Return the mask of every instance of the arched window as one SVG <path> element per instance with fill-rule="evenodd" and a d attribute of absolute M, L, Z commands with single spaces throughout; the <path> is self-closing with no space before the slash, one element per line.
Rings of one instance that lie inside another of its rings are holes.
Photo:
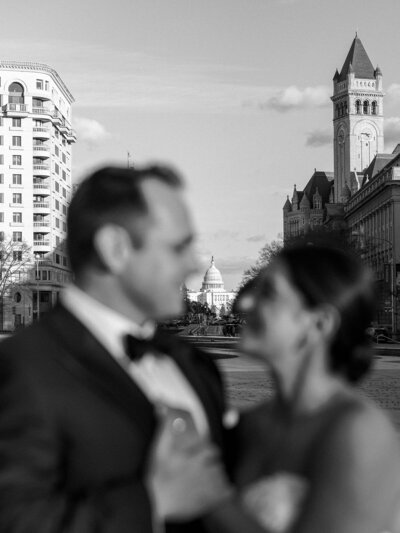
<path fill-rule="evenodd" d="M 16 82 L 13 82 L 9 87 L 9 102 L 12 103 L 24 103 L 24 90 L 21 84 Z"/>
<path fill-rule="evenodd" d="M 378 109 L 377 102 L 375 101 L 372 102 L 371 110 L 373 115 L 377 115 L 378 113 Z"/>
<path fill-rule="evenodd" d="M 361 102 L 362 101 L 358 100 L 356 102 L 356 112 L 357 114 L 361 114 Z"/>
<path fill-rule="evenodd" d="M 365 114 L 369 114 L 369 101 L 367 100 L 366 99 L 363 103 L 363 113 Z"/>

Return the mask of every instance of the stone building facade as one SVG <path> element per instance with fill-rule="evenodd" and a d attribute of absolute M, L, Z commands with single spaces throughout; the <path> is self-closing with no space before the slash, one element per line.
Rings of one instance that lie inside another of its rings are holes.
<path fill-rule="evenodd" d="M 391 153 L 384 153 L 383 108 L 384 98 L 382 73 L 379 67 L 374 68 L 359 37 L 355 36 L 340 73 L 337 69 L 333 79 L 333 143 L 334 173 L 315 171 L 304 189 L 300 191 L 295 185 L 292 199 L 287 198 L 283 208 L 284 232 L 285 242 L 319 226 L 331 229 L 342 229 L 353 244 L 359 248 L 365 262 L 372 267 L 377 280 L 379 305 L 376 322 L 389 328 L 394 336 L 400 331 L 398 292 L 400 280 L 400 145 Z M 322 201 L 316 195 L 317 189 Z"/>

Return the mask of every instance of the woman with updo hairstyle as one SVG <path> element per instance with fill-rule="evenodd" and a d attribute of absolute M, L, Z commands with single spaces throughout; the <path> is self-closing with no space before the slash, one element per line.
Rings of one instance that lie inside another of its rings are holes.
<path fill-rule="evenodd" d="M 211 533 L 398 533 L 400 529 L 400 468 L 399 439 L 385 413 L 359 392 L 356 384 L 370 370 L 372 355 L 366 330 L 373 319 L 375 296 L 373 276 L 356 256 L 342 250 L 325 246 L 304 244 L 285 248 L 253 279 L 238 294 L 236 308 L 246 319 L 241 342 L 243 351 L 262 361 L 275 384 L 274 397 L 240 415 L 239 422 L 227 437 L 228 447 L 232 453 L 230 492 L 221 487 L 221 478 L 214 461 L 210 467 L 193 456 L 188 457 L 188 464 L 200 463 L 198 469 L 192 468 L 193 480 L 186 476 L 183 507 L 193 509 L 193 503 L 201 502 L 203 515 L 206 498 L 210 509 L 204 520 Z"/>

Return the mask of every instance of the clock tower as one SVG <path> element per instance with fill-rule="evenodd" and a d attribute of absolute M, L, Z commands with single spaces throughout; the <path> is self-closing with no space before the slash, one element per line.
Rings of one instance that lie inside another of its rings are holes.
<path fill-rule="evenodd" d="M 336 70 L 333 80 L 333 94 L 332 99 L 333 107 L 334 145 L 334 175 L 335 203 L 344 203 L 348 198 L 348 192 L 354 193 L 354 183 L 350 179 L 352 172 L 361 172 L 365 170 L 378 152 L 383 152 L 384 148 L 383 117 L 383 101 L 382 74 L 379 68 L 374 69 L 361 41 L 356 34 L 340 73 Z"/>

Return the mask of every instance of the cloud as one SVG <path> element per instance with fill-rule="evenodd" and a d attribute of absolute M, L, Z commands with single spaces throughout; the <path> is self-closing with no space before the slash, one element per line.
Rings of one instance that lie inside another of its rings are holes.
<path fill-rule="evenodd" d="M 96 120 L 82 117 L 76 117 L 73 121 L 74 128 L 77 130 L 78 141 L 82 142 L 86 144 L 91 148 L 93 148 L 101 144 L 108 139 L 110 135 L 102 124 Z"/>
<path fill-rule="evenodd" d="M 384 127 L 384 134 L 385 142 L 391 144 L 395 144 L 400 143 L 400 117 L 391 117 L 386 119 L 385 118 Z"/>
<path fill-rule="evenodd" d="M 392 83 L 388 88 L 386 92 L 387 98 L 389 101 L 398 102 L 400 101 L 400 84 Z"/>
<path fill-rule="evenodd" d="M 262 242 L 266 241 L 266 237 L 265 234 L 258 234 L 249 237 L 245 240 L 248 242 L 253 242 L 255 243 Z"/>
<path fill-rule="evenodd" d="M 307 134 L 306 142 L 306 146 L 315 148 L 320 147 L 327 145 L 332 144 L 333 140 L 332 133 L 330 130 L 325 130 L 315 129 Z"/>
<path fill-rule="evenodd" d="M 258 102 L 257 106 L 261 109 L 271 109 L 276 111 L 282 113 L 298 109 L 305 109 L 319 107 L 324 107 L 330 105 L 330 89 L 326 86 L 307 87 L 302 89 L 293 85 L 279 90 L 263 101 Z"/>

